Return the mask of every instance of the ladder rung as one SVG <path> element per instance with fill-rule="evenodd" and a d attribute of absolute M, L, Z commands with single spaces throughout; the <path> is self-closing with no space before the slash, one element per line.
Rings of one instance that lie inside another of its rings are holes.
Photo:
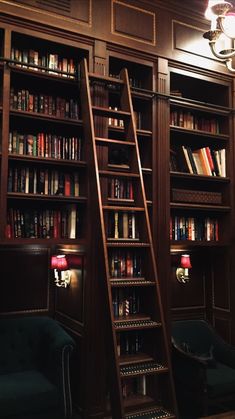
<path fill-rule="evenodd" d="M 121 377 L 125 377 L 132 376 L 148 374 L 153 374 L 157 372 L 167 372 L 168 368 L 159 363 L 153 362 L 140 362 L 142 363 L 132 365 L 132 364 L 127 365 L 123 366 L 120 367 L 120 371 Z"/>
<path fill-rule="evenodd" d="M 113 117 L 119 119 L 121 119 L 126 118 L 131 116 L 130 112 L 123 111 L 119 110 L 115 110 L 97 106 L 92 106 L 93 113 L 96 115 L 101 116 Z"/>
<path fill-rule="evenodd" d="M 91 80 L 100 81 L 109 84 L 120 85 L 124 85 L 124 84 L 123 80 L 117 78 L 101 75 L 100 75 L 90 72 L 89 71 L 88 76 Z"/>
<path fill-rule="evenodd" d="M 144 207 L 138 207 L 118 206 L 104 205 L 103 208 L 104 210 L 115 211 L 121 211 L 128 212 L 126 211 L 133 212 L 144 212 Z"/>
<path fill-rule="evenodd" d="M 130 198 L 114 198 L 108 197 L 107 200 L 109 202 L 115 203 L 119 203 L 119 204 L 121 203 L 127 205 L 131 203 L 134 203 L 134 199 Z"/>
<path fill-rule="evenodd" d="M 148 280 L 143 279 L 145 278 L 140 278 L 136 277 L 138 278 L 131 278 L 133 279 L 127 278 L 114 278 L 116 279 L 111 278 L 110 281 L 111 286 L 115 287 L 119 287 L 139 286 L 154 286 L 155 284 L 155 282 Z"/>
<path fill-rule="evenodd" d="M 148 136 L 146 137 L 152 136 L 152 131 L 148 130 L 138 129 L 137 130 L 136 129 L 137 135 L 142 136 Z"/>
<path fill-rule="evenodd" d="M 138 178 L 140 177 L 139 174 L 135 173 L 125 172 L 110 170 L 99 170 L 99 172 L 100 176 L 123 177 L 134 178 Z"/>
<path fill-rule="evenodd" d="M 108 146 L 110 143 L 113 144 L 125 146 L 135 146 L 135 142 L 128 141 L 122 140 L 110 139 L 106 138 L 96 137 L 95 139 L 98 144 L 102 144 L 102 145 L 106 144 Z"/>
<path fill-rule="evenodd" d="M 143 411 L 137 410 L 139 411 L 135 413 L 135 412 L 128 414 L 125 417 L 125 419 L 172 419 L 176 417 L 176 416 L 169 412 L 165 409 L 160 407 L 155 407 L 157 408 L 153 408 L 142 410 Z"/>
<path fill-rule="evenodd" d="M 143 319 L 132 319 L 130 320 L 118 320 L 114 321 L 114 326 L 116 330 L 136 329 L 140 329 L 155 328 L 161 327 L 161 323 L 150 319 L 147 320 Z"/>
<path fill-rule="evenodd" d="M 134 240 L 127 242 L 129 241 L 124 241 L 124 239 L 121 240 L 123 240 L 122 242 L 118 241 L 107 242 L 107 247 L 127 247 L 144 248 L 149 248 L 150 246 L 150 244 L 148 243 L 138 242 L 132 241 Z"/>

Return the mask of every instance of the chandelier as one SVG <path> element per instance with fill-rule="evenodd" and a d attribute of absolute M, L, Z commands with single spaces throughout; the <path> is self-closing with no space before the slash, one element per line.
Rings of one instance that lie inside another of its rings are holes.
<path fill-rule="evenodd" d="M 211 29 L 204 33 L 203 37 L 209 40 L 209 45 L 212 52 L 215 57 L 221 61 L 225 62 L 227 67 L 230 72 L 235 72 L 235 68 L 233 68 L 233 57 L 235 57 L 235 50 L 234 46 L 235 34 L 235 13 L 230 11 L 233 9 L 233 5 L 227 1 L 209 0 L 207 9 L 205 15 L 211 22 Z M 222 45 L 222 49 L 219 49 L 218 45 Z"/>

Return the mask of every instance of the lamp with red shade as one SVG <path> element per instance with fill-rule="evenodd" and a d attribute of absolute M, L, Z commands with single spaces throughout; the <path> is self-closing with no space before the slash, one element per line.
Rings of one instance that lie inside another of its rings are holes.
<path fill-rule="evenodd" d="M 176 276 L 177 280 L 181 283 L 187 283 L 189 280 L 189 269 L 191 269 L 192 268 L 189 254 L 182 254 L 181 256 L 180 267 L 176 269 Z"/>
<path fill-rule="evenodd" d="M 82 258 L 81 257 L 77 255 L 68 254 L 66 255 L 55 255 L 51 256 L 51 267 L 54 271 L 55 283 L 56 286 L 65 288 L 70 284 L 71 278 L 71 269 L 76 269 L 81 266 L 82 262 Z"/>

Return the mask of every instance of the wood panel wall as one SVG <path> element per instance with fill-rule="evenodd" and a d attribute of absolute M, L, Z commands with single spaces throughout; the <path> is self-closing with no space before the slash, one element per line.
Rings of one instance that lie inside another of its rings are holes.
<path fill-rule="evenodd" d="M 224 65 L 212 58 L 207 42 L 202 38 L 202 33 L 208 29 L 208 25 L 203 16 L 202 2 L 192 1 L 195 6 L 189 8 L 180 1 L 151 0 L 67 0 L 67 10 L 63 12 L 53 9 L 48 4 L 47 9 L 42 9 L 37 0 L 0 0 L 0 22 L 10 27 L 14 26 L 20 31 L 37 30 L 43 37 L 60 35 L 68 45 L 82 41 L 90 50 L 90 68 L 105 68 L 108 51 L 112 51 L 154 63 L 154 84 L 160 92 L 169 93 L 169 82 L 168 65 L 194 65 L 199 74 L 201 69 L 218 72 L 225 77 L 230 77 Z M 0 295 L 0 315 L 45 314 L 54 315 L 73 335 L 77 342 L 77 351 L 74 358 L 73 381 L 73 390 L 78 405 L 83 407 L 87 417 L 103 418 L 104 402 L 102 396 L 105 392 L 105 383 L 97 366 L 97 362 L 107 356 L 108 349 L 104 341 L 105 330 L 98 324 L 104 324 L 105 308 L 102 294 L 98 282 L 92 282 L 90 278 L 98 278 L 102 271 L 96 259 L 96 249 L 94 243 L 84 251 L 83 268 L 78 277 L 68 290 L 55 289 L 49 261 L 51 253 L 56 250 L 46 246 L 23 246 L 0 244 L 0 268 L 2 288 Z M 179 261 L 178 255 L 169 255 L 169 238 L 167 222 L 169 211 L 169 176 L 165 167 L 167 161 L 161 161 L 161 155 L 166 156 L 169 138 L 166 129 L 167 105 L 163 98 L 155 108 L 158 116 L 155 122 L 156 146 L 154 153 L 156 161 L 154 172 L 154 201 L 156 218 L 153 223 L 155 247 L 158 259 L 160 281 L 163 294 L 163 303 L 168 321 L 170 321 L 169 306 L 172 306 L 172 317 L 177 318 L 209 318 L 227 340 L 235 342 L 234 323 L 235 319 L 233 278 L 235 271 L 233 259 L 234 249 L 218 250 L 218 254 L 212 253 L 209 259 L 204 257 L 203 251 L 192 253 L 191 259 L 193 267 L 189 284 L 183 285 L 176 281 L 175 270 Z M 77 378 L 78 370 L 81 377 L 88 372 L 91 376 L 94 369 L 94 378 L 98 391 L 94 393 L 79 385 Z M 101 342 L 96 357 L 86 356 L 93 361 L 85 365 L 78 361 L 81 353 L 94 354 L 94 337 Z M 98 302 L 100 309 L 95 321 L 90 308 Z M 93 335 L 93 341 L 88 339 L 84 345 L 84 334 L 88 332 Z M 101 371 L 105 376 L 108 371 Z M 189 11 L 195 13 L 190 16 Z"/>

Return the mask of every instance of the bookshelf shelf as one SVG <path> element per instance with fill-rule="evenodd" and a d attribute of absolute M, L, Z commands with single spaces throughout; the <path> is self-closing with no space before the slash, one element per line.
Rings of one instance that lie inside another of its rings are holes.
<path fill-rule="evenodd" d="M 188 129 L 183 127 L 172 125 L 170 125 L 170 130 L 173 132 L 177 132 L 181 134 L 189 135 L 197 137 L 199 136 L 202 137 L 206 137 L 212 139 L 219 139 L 223 141 L 228 141 L 229 139 L 229 135 L 225 134 L 214 134 L 208 131 Z"/>
<path fill-rule="evenodd" d="M 198 248 L 209 248 L 213 247 L 218 248 L 224 248 L 228 246 L 229 244 L 228 242 L 220 240 L 219 242 L 215 241 L 200 241 L 184 240 L 180 240 L 174 241 L 176 240 L 171 240 L 171 251 L 174 252 L 176 251 L 179 252 L 194 250 Z"/>
<path fill-rule="evenodd" d="M 74 78 L 64 77 L 59 76 L 56 74 L 51 74 L 47 73 L 50 71 L 52 73 L 52 69 L 48 68 L 45 67 L 41 68 L 38 66 L 34 66 L 35 70 L 27 69 L 29 68 L 18 67 L 17 64 L 11 64 L 10 61 L 7 65 L 11 70 L 12 73 L 26 76 L 27 78 L 31 77 L 35 78 L 39 78 L 45 80 L 49 80 L 49 81 L 62 83 L 68 85 L 74 85 L 75 81 L 75 76 L 72 77 Z M 19 62 L 19 66 L 23 66 L 24 64 L 25 63 Z M 68 75 L 68 73 L 64 73 L 64 75 Z"/>
<path fill-rule="evenodd" d="M 182 100 L 170 99 L 170 103 L 172 106 L 182 108 L 196 110 L 203 112 L 212 114 L 225 116 L 227 117 L 231 113 L 231 109 L 217 106 L 215 105 L 205 103 L 200 104 L 199 102 L 187 101 L 188 100 L 184 98 L 180 99 Z"/>
<path fill-rule="evenodd" d="M 13 117 L 21 118 L 34 119 L 42 121 L 46 121 L 64 125 L 67 124 L 70 126 L 82 126 L 82 120 L 73 119 L 67 118 L 59 118 L 52 115 L 47 115 L 43 113 L 30 112 L 18 110 L 12 110 L 11 108 L 10 112 L 10 116 Z"/>
<path fill-rule="evenodd" d="M 123 366 L 130 364 L 130 363 L 133 364 L 141 362 L 150 362 L 154 361 L 154 358 L 151 356 L 147 354 L 143 353 L 139 353 L 137 354 L 127 355 L 123 355 L 119 356 L 119 363 L 122 367 Z"/>
<path fill-rule="evenodd" d="M 87 202 L 87 198 L 86 197 L 78 196 L 77 197 L 71 196 L 51 195 L 42 194 L 24 193 L 17 193 L 9 192 L 7 193 L 8 199 L 27 200 L 31 200 L 31 199 L 35 200 L 59 202 L 66 202 L 70 203 L 73 202 L 77 204 L 83 204 Z"/>
<path fill-rule="evenodd" d="M 199 204 L 193 203 L 195 204 L 189 203 L 181 203 L 171 202 L 170 205 L 171 209 L 179 210 L 178 209 L 192 210 L 212 212 L 227 212 L 231 210 L 231 206 L 213 205 Z"/>
<path fill-rule="evenodd" d="M 230 182 L 230 178 L 226 177 L 219 177 L 206 175 L 192 174 L 179 172 L 175 172 L 171 171 L 170 174 L 171 178 L 173 179 L 177 179 L 181 180 L 197 182 L 197 181 L 201 181 L 211 183 L 209 182 L 216 183 L 228 183 Z"/>
<path fill-rule="evenodd" d="M 1 241 L 3 245 L 25 245 L 25 244 L 34 246 L 43 245 L 53 246 L 56 245 L 61 246 L 63 243 L 63 246 L 72 246 L 76 245 L 76 247 L 83 246 L 85 250 L 86 242 L 84 239 L 80 238 L 73 239 L 61 238 L 38 238 L 34 237 L 36 238 L 6 238 Z"/>
<path fill-rule="evenodd" d="M 23 155 L 9 154 L 8 157 L 9 161 L 16 162 L 24 162 L 28 164 L 28 162 L 32 162 L 34 164 L 43 165 L 47 164 L 46 165 L 66 166 L 75 167 L 81 169 L 85 169 L 87 166 L 87 162 L 79 160 L 75 160 L 61 159 L 42 157 L 42 158 L 33 156 Z"/>

